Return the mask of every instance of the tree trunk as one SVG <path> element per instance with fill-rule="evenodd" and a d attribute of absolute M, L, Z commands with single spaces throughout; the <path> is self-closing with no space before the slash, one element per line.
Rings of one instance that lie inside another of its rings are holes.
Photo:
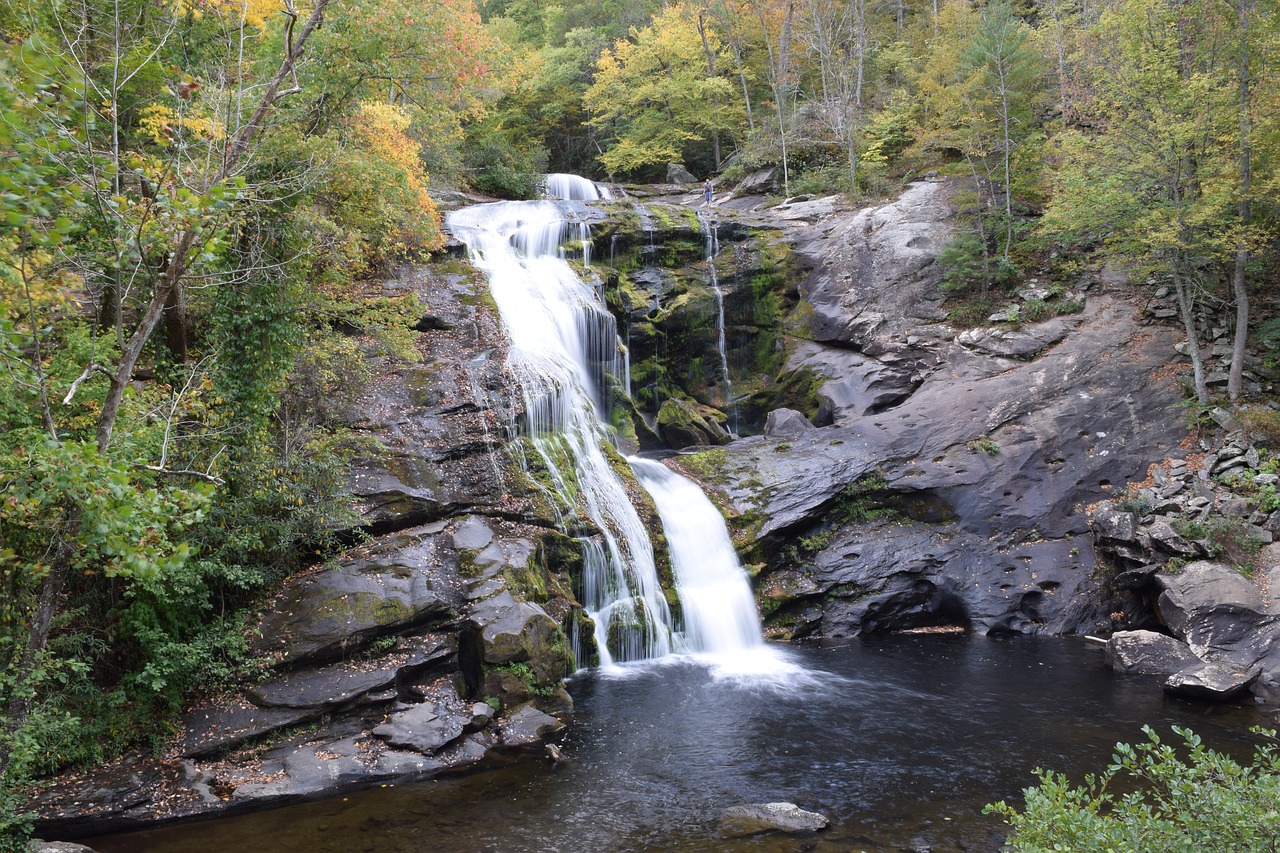
<path fill-rule="evenodd" d="M 1188 354 L 1192 362 L 1194 387 L 1197 401 L 1200 405 L 1208 405 L 1209 399 L 1202 353 L 1195 324 L 1194 303 L 1189 290 L 1189 285 L 1182 273 L 1179 259 L 1176 253 L 1169 267 L 1175 292 L 1188 341 Z"/>
<path fill-rule="evenodd" d="M 1228 376 L 1228 396 L 1233 403 L 1238 402 L 1243 391 L 1243 371 L 1247 345 L 1250 308 L 1246 273 L 1250 255 L 1247 230 L 1252 217 L 1251 202 L 1252 161 L 1251 138 L 1252 129 L 1251 112 L 1251 77 L 1249 44 L 1250 24 L 1249 20 L 1250 0 L 1236 0 L 1238 24 L 1237 37 L 1240 43 L 1240 54 L 1237 67 L 1238 86 L 1239 138 L 1238 162 L 1239 198 L 1236 206 L 1241 233 L 1237 243 L 1232 281 L 1236 307 L 1236 314 L 1231 363 Z"/>

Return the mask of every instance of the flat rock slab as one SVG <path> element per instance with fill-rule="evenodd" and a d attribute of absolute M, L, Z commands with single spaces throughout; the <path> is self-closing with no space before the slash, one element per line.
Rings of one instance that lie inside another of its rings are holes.
<path fill-rule="evenodd" d="M 317 709 L 342 705 L 366 693 L 383 690 L 394 685 L 399 666 L 379 667 L 367 669 L 362 664 L 345 662 L 294 674 L 250 688 L 244 692 L 249 700 L 260 707 L 271 708 Z"/>
<path fill-rule="evenodd" d="M 320 715 L 321 710 L 305 708 L 262 708 L 244 703 L 227 706 L 214 706 L 196 709 L 186 715 L 183 721 L 184 732 L 182 744 L 182 756 L 190 758 L 205 757 L 240 745 L 271 731 L 308 721 Z"/>
<path fill-rule="evenodd" d="M 374 728 L 373 734 L 393 747 L 415 751 L 428 756 L 433 755 L 463 734 L 465 728 L 471 721 L 470 717 L 459 717 L 440 709 L 432 703 L 424 703 L 408 710 L 392 714 L 387 722 Z"/>
<path fill-rule="evenodd" d="M 727 837 L 744 837 L 774 831 L 793 833 L 815 832 L 826 828 L 830 823 L 824 815 L 804 810 L 792 803 L 777 802 L 761 804 L 749 804 L 730 807 L 722 813 L 719 825 L 720 833 Z"/>
<path fill-rule="evenodd" d="M 560 720 L 542 712 L 530 705 L 525 705 L 512 713 L 498 724 L 498 737 L 504 746 L 512 748 L 534 745 L 541 742 L 547 738 L 564 730 L 565 726 Z"/>
<path fill-rule="evenodd" d="M 1257 667 L 1248 668 L 1219 663 L 1201 663 L 1170 676 L 1164 683 L 1164 691 L 1170 695 L 1192 699 L 1202 699 L 1222 701 L 1232 699 L 1246 691 L 1260 677 L 1261 669 Z"/>
<path fill-rule="evenodd" d="M 1140 630 L 1118 632 L 1109 639 L 1106 648 L 1106 659 L 1115 671 L 1125 673 L 1168 675 L 1180 672 L 1201 662 L 1186 644 L 1170 636 L 1151 631 Z"/>

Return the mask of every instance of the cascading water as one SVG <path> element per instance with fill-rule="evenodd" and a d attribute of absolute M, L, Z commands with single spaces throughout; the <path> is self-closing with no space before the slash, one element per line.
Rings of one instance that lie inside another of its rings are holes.
<path fill-rule="evenodd" d="M 633 457 L 628 460 L 640 483 L 652 497 L 660 515 L 667 540 L 683 615 L 685 641 L 690 650 L 720 655 L 752 650 L 763 646 L 759 622 L 752 593 L 719 511 L 695 484 L 656 461 Z"/>
<path fill-rule="evenodd" d="M 473 261 L 486 275 L 510 342 L 507 367 L 518 383 L 524 401 L 524 460 L 538 462 L 561 505 L 586 515 L 601 534 L 580 539 L 584 560 L 581 603 L 595 624 L 594 635 L 602 666 L 684 652 L 729 653 L 763 648 L 754 602 L 720 514 L 695 485 L 658 463 L 640 459 L 629 460 L 638 478 L 655 499 L 671 551 L 683 612 L 684 631 L 677 632 L 657 575 L 651 540 L 613 464 L 620 463 L 600 415 L 607 412 L 607 389 L 626 386 L 627 358 L 618 341 L 615 320 L 600 303 L 600 294 L 573 271 L 560 247 L 567 241 L 582 241 L 586 256 L 590 245 L 587 226 L 569 222 L 560 202 L 495 202 L 450 213 L 447 225 L 467 246 Z M 607 197 L 600 187 L 574 175 L 551 175 L 547 180 L 548 191 L 570 201 Z"/>
<path fill-rule="evenodd" d="M 625 360 L 618 346 L 615 320 L 598 302 L 594 289 L 583 282 L 560 256 L 561 243 L 579 236 L 555 202 L 504 202 L 475 206 L 449 214 L 448 227 L 466 244 L 475 265 L 486 274 L 510 342 L 507 366 L 521 389 L 525 409 L 522 430 L 562 504 L 584 513 L 600 531 L 600 538 L 583 540 L 585 563 L 582 603 L 595 624 L 595 638 L 602 665 L 666 655 L 673 650 L 672 617 L 657 576 L 650 538 L 606 452 L 609 437 L 599 415 L 609 381 L 623 382 Z M 548 183 L 568 195 L 585 196 L 588 191 L 566 175 Z"/>
<path fill-rule="evenodd" d="M 732 397 L 732 385 L 727 355 L 725 319 L 724 294 L 719 284 L 716 258 L 719 253 L 718 232 L 716 224 L 708 217 L 700 216 L 699 220 L 706 231 L 706 257 L 709 283 L 715 295 L 717 307 L 717 348 L 720 362 L 724 404 L 730 415 L 731 431 L 736 433 L 737 426 Z"/>

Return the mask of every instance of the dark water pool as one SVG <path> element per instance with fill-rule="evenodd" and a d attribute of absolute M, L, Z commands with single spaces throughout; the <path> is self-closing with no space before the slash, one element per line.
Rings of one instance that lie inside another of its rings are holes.
<path fill-rule="evenodd" d="M 525 851 L 901 851 L 994 851 L 1000 846 L 1001 825 L 980 813 L 985 802 L 1018 795 L 1039 765 L 1081 776 L 1106 765 L 1116 740 L 1140 741 L 1143 722 L 1167 735 L 1170 724 L 1189 725 L 1216 747 L 1245 756 L 1252 750 L 1248 726 L 1269 721 L 1250 707 L 1197 705 L 1164 698 L 1156 679 L 1114 675 L 1104 666 L 1100 648 L 1078 640 L 949 636 L 894 636 L 783 651 L 784 655 L 813 674 L 760 680 L 716 676 L 706 665 L 688 662 L 656 665 L 615 676 L 583 675 L 572 686 L 579 708 L 572 731 L 561 746 L 567 760 L 555 767 L 536 757 L 457 778 L 366 791 L 327 801 L 197 824 L 91 840 L 102 853 L 184 853 L 269 850 L 275 853 L 521 853 Z M 729 840 L 718 836 L 715 819 L 726 805 L 780 800 L 825 813 L 834 825 L 818 837 Z"/>

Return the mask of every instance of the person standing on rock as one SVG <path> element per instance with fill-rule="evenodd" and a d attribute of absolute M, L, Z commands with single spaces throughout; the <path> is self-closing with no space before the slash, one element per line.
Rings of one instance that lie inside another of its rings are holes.
<path fill-rule="evenodd" d="M 710 207 L 713 200 L 713 186 L 711 178 L 707 178 L 703 187 L 705 201 L 704 202 L 704 207 Z"/>

